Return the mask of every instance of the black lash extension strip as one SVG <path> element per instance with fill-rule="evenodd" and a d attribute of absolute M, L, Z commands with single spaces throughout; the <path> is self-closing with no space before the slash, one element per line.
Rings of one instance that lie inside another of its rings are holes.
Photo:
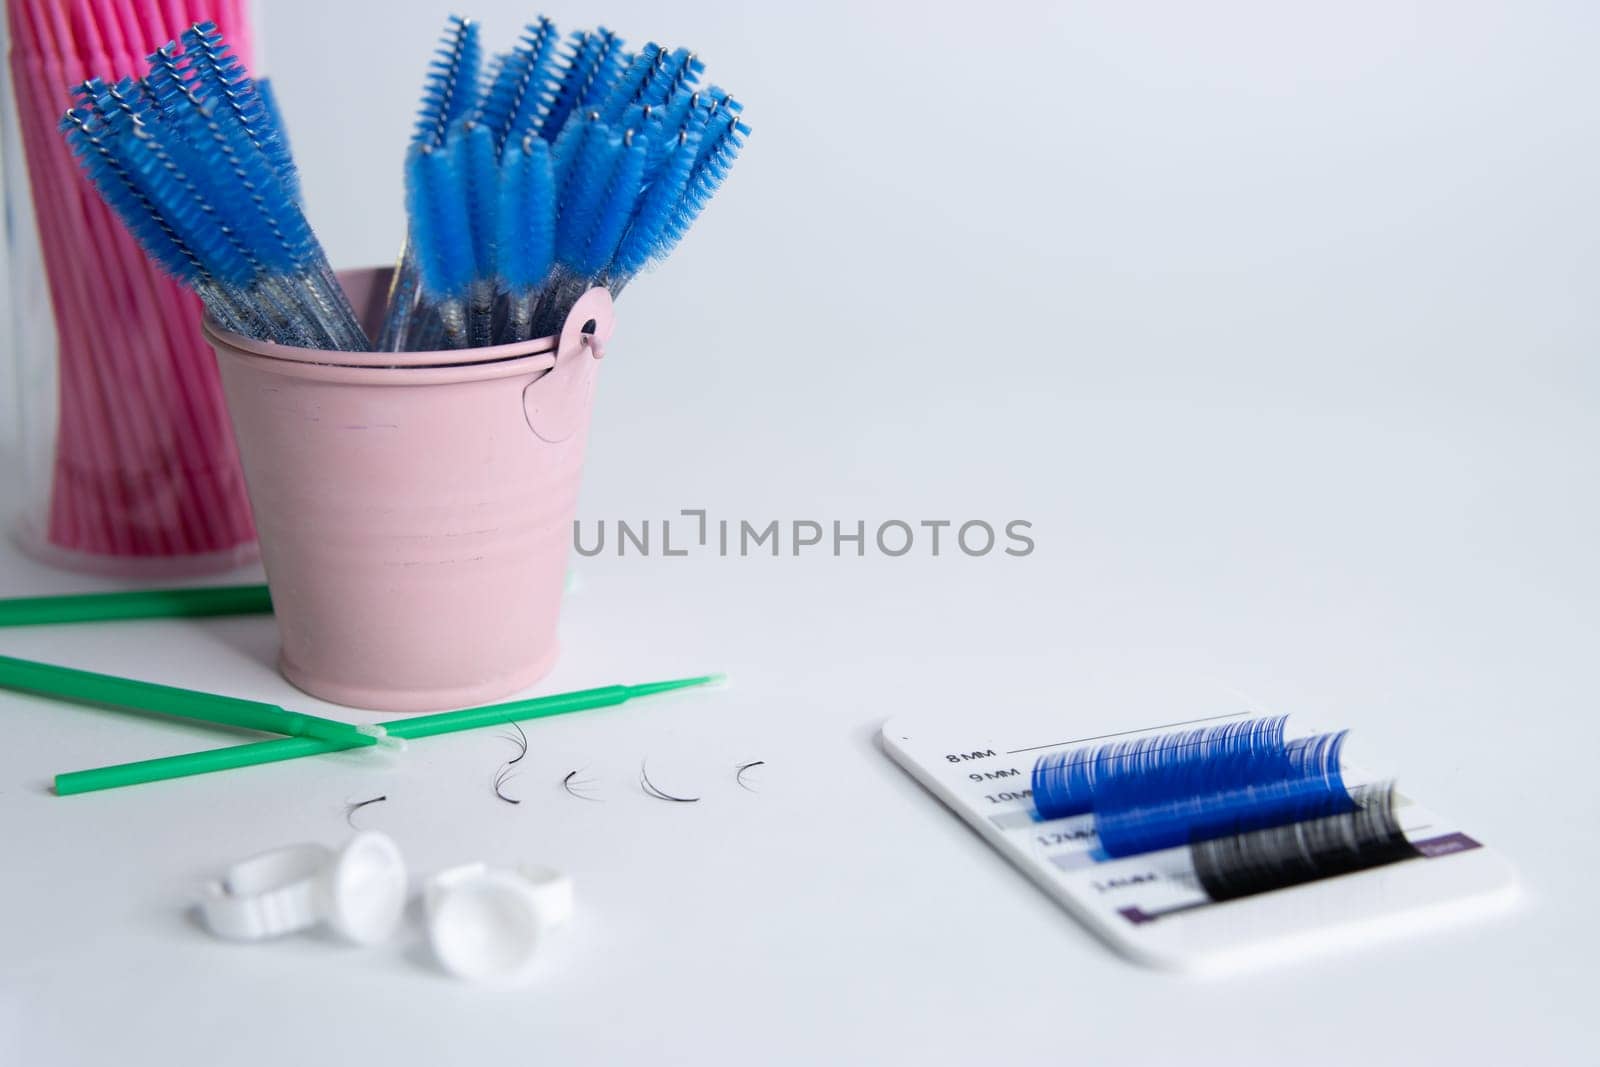
<path fill-rule="evenodd" d="M 1201 887 L 1213 901 L 1225 901 L 1392 863 L 1422 855 L 1404 835 L 1394 810 L 1395 791 L 1393 783 L 1353 791 L 1357 806 L 1350 812 L 1193 843 L 1190 847 L 1193 866 Z"/>

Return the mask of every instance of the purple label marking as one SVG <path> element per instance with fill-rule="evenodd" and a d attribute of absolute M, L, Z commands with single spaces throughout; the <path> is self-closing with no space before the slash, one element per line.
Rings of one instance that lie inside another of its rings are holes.
<path fill-rule="evenodd" d="M 1417 842 L 1412 845 L 1423 858 L 1432 858 L 1480 848 L 1481 844 L 1463 833 L 1457 832 Z"/>

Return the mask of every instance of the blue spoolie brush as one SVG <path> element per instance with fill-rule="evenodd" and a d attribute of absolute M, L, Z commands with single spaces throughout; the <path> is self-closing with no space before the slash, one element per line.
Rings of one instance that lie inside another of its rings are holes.
<path fill-rule="evenodd" d="M 725 101 L 720 103 L 714 98 L 711 105 L 712 110 L 701 136 L 692 170 L 683 192 L 656 238 L 650 259 L 658 262 L 670 255 L 727 177 L 750 131 L 748 126 L 740 120 L 738 110 Z M 613 291 L 619 291 L 629 278 L 621 278 Z"/>
<path fill-rule="evenodd" d="M 469 117 L 476 108 L 481 61 L 480 31 L 477 23 L 451 15 L 425 80 L 421 103 L 411 143 L 412 148 L 443 146 L 450 126 Z M 418 340 L 411 335 L 429 318 L 416 312 L 423 297 L 421 290 L 422 279 L 415 252 L 416 234 L 411 232 L 404 243 L 391 283 L 385 317 L 377 345 L 379 351 L 415 349 Z M 411 154 L 407 157 L 408 206 L 411 202 Z"/>
<path fill-rule="evenodd" d="M 569 166 L 563 168 L 558 160 L 556 166 L 563 179 L 559 192 L 556 249 L 556 265 L 574 275 L 583 278 L 589 239 L 607 205 L 608 195 L 612 188 L 612 174 L 625 148 L 625 136 L 597 120 L 586 124 Z"/>
<path fill-rule="evenodd" d="M 190 71 L 208 71 L 188 83 L 180 72 L 171 44 L 151 55 L 148 89 L 165 123 L 189 146 L 210 153 L 211 165 L 202 172 L 215 175 L 209 196 L 262 259 L 265 270 L 258 283 L 279 305 L 295 309 L 290 321 L 307 326 L 295 340 L 304 346 L 363 352 L 369 345 L 297 203 L 264 145 L 266 131 L 258 129 L 262 112 L 238 85 L 220 87 L 214 78 L 227 69 L 217 64 L 218 52 L 209 51 L 210 62 L 201 57 L 190 65 Z M 204 107 L 193 86 L 212 86 L 213 106 Z M 184 34 L 192 49 L 204 48 L 208 44 L 197 29 Z"/>
<path fill-rule="evenodd" d="M 413 144 L 406 159 L 406 201 L 411 229 L 411 246 L 425 299 L 436 308 L 446 348 L 466 347 L 468 336 L 466 305 L 475 272 L 470 220 L 467 208 L 466 182 L 459 161 L 446 147 L 423 144 Z"/>
<path fill-rule="evenodd" d="M 538 128 L 548 105 L 548 86 L 558 41 L 557 29 L 549 19 L 542 17 L 526 27 L 522 37 L 513 51 L 503 56 L 486 92 L 477 119 L 493 131 L 496 152 L 503 156 L 508 145 L 516 149 L 524 137 Z"/>
<path fill-rule="evenodd" d="M 265 330 L 260 336 L 288 344 L 300 343 L 305 333 L 279 295 L 262 288 L 269 267 L 239 228 L 220 212 L 216 178 L 192 145 L 169 130 L 163 134 L 156 109 L 138 84 L 127 78 L 113 87 L 91 80 L 77 90 L 84 107 L 68 113 L 65 129 L 83 161 L 85 140 L 100 159 L 116 161 L 113 168 L 92 168 L 88 173 L 105 199 L 126 221 L 137 207 L 153 211 L 153 227 L 129 225 L 136 237 L 147 238 L 154 229 L 171 236 L 196 263 L 203 297 L 213 284 L 225 297 L 223 307 L 252 309 L 254 321 Z M 167 247 L 154 241 L 143 246 L 159 265 L 170 265 Z M 126 188 L 105 180 L 110 170 L 126 180 Z M 175 276 L 184 281 L 189 271 L 177 270 Z M 235 315 L 235 321 L 249 321 L 242 313 Z"/>
<path fill-rule="evenodd" d="M 610 31 L 602 27 L 591 33 L 580 31 L 573 34 L 552 91 L 549 105 L 541 125 L 541 135 L 546 141 L 555 142 L 572 117 L 585 115 L 609 90 L 618 73 L 621 62 L 622 40 Z"/>
<path fill-rule="evenodd" d="M 649 179 L 630 224 L 604 274 L 605 282 L 615 296 L 648 264 L 662 261 L 673 251 L 729 173 L 750 130 L 739 117 L 740 108 L 724 91 L 713 87 L 698 97 L 668 154 L 664 156 Z M 670 113 L 674 104 L 669 100 L 666 106 Z"/>
<path fill-rule="evenodd" d="M 491 344 L 496 288 L 497 215 L 499 200 L 499 167 L 493 133 L 489 127 L 473 119 L 452 128 L 447 135 L 445 149 L 451 167 L 459 176 L 464 197 L 474 269 L 467 306 L 469 347 L 479 347 Z"/>
<path fill-rule="evenodd" d="M 537 304 L 534 319 L 536 336 L 555 331 L 569 306 L 585 288 L 584 266 L 587 260 L 589 239 L 606 207 L 613 172 L 626 147 L 624 134 L 599 121 L 598 112 L 592 111 L 570 122 L 552 149 L 556 197 L 555 265 Z"/>
<path fill-rule="evenodd" d="M 213 23 L 206 21 L 182 33 L 183 57 L 189 82 L 195 96 L 218 122 L 249 143 L 255 155 L 272 169 L 285 202 L 286 224 L 302 234 L 301 270 L 313 276 L 306 289 L 319 308 L 319 314 L 342 349 L 362 350 L 369 346 L 365 334 L 344 301 L 342 290 L 319 244 L 308 239 L 310 231 L 300 211 L 301 193 L 300 181 L 270 86 L 266 81 L 254 82 Z M 159 59 L 152 56 L 152 77 Z"/>
<path fill-rule="evenodd" d="M 155 261 L 199 294 L 219 323 L 250 335 L 289 344 L 352 351 L 366 351 L 369 346 L 299 206 L 297 175 L 272 113 L 213 25 L 202 23 L 185 32 L 182 57 L 172 42 L 149 57 L 149 77 L 141 83 L 127 78 L 111 86 L 92 79 L 74 90 L 77 103 L 60 126 L 86 174 Z"/>
<path fill-rule="evenodd" d="M 291 199 L 297 202 L 301 199 L 299 175 L 291 154 L 273 93 L 267 80 L 254 81 L 223 39 L 215 23 L 208 22 L 196 25 L 182 35 L 185 65 L 196 95 L 218 119 L 237 129 L 270 164 Z"/>
<path fill-rule="evenodd" d="M 514 49 L 497 57 L 475 107 L 464 102 L 476 91 L 465 74 L 476 71 L 478 56 L 474 25 L 454 18 L 428 76 L 414 147 L 406 168 L 412 230 L 389 318 L 404 320 L 412 313 L 405 285 L 413 273 L 421 278 L 420 329 L 399 331 L 394 342 L 413 350 L 439 333 L 447 345 L 515 342 L 559 328 L 569 306 L 587 287 L 599 283 L 618 293 L 640 270 L 670 253 L 728 174 L 748 132 L 736 103 L 718 87 L 695 91 L 704 67 L 692 51 L 649 43 L 628 56 L 619 37 L 605 29 L 573 33 L 559 49 L 555 26 L 543 18 L 528 25 Z"/>
<path fill-rule="evenodd" d="M 653 178 L 641 197 L 607 270 L 607 285 L 614 294 L 620 292 L 627 282 L 652 261 L 665 255 L 663 235 L 683 199 L 694 172 L 701 135 L 700 131 L 684 129 L 672 139 Z"/>
<path fill-rule="evenodd" d="M 705 66 L 690 50 L 678 48 L 669 52 L 661 52 L 649 78 L 637 96 L 629 103 L 641 103 L 660 107 L 680 91 L 695 86 Z"/>
<path fill-rule="evenodd" d="M 508 145 L 502 158 L 498 217 L 498 269 L 508 297 L 506 324 L 502 342 L 516 342 L 530 339 L 535 299 L 553 264 L 555 232 L 554 177 L 549 144 L 530 131 L 518 145 Z"/>
<path fill-rule="evenodd" d="M 623 134 L 623 147 L 611 166 L 610 176 L 599 207 L 595 213 L 577 260 L 571 269 L 586 282 L 601 274 L 612 260 L 636 207 L 650 153 L 647 138 L 632 129 Z"/>
<path fill-rule="evenodd" d="M 196 292 L 213 318 L 227 329 L 256 336 L 270 336 L 268 328 L 247 304 L 240 302 L 185 238 L 176 232 L 163 211 L 130 172 L 127 161 L 105 144 L 103 125 L 90 109 L 72 109 L 67 112 L 60 126 L 75 156 L 97 191 L 135 237 L 143 250 L 167 273 Z M 235 281 L 240 286 L 249 278 L 249 265 L 239 258 Z M 221 235 L 212 230 L 213 239 L 221 242 Z"/>
<path fill-rule="evenodd" d="M 480 31 L 477 23 L 452 15 L 426 79 L 413 140 L 414 144 L 442 145 L 449 126 L 470 116 L 476 108 L 481 61 Z"/>
<path fill-rule="evenodd" d="M 643 94 L 651 78 L 655 75 L 662 52 L 661 46 L 653 42 L 647 42 L 636 54 L 617 80 L 598 109 L 602 121 L 613 124 L 623 120 L 629 107 L 635 104 Z"/>
<path fill-rule="evenodd" d="M 298 171 L 293 161 L 291 148 L 271 80 L 263 78 L 255 81 L 254 86 L 262 111 L 266 128 L 271 134 L 262 141 L 263 148 L 274 161 L 275 168 L 291 194 L 297 201 L 302 199 Z"/>

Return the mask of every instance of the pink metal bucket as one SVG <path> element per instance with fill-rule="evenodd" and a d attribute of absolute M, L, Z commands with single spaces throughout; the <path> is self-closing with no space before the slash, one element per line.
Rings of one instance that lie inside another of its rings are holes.
<path fill-rule="evenodd" d="M 577 301 L 559 336 L 492 348 L 430 353 L 359 354 L 298 349 L 242 338 L 207 321 L 204 332 L 217 353 L 281 635 L 280 669 L 296 687 L 335 703 L 391 711 L 434 710 L 489 702 L 528 686 L 549 671 L 558 656 L 557 625 L 598 361 L 613 327 L 611 298 L 598 287 Z M 343 278 L 357 308 L 373 310 L 367 294 L 382 290 L 382 271 L 363 271 Z"/>

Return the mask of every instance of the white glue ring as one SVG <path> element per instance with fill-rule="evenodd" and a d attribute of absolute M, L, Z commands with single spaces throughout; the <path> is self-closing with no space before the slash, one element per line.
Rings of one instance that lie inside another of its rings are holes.
<path fill-rule="evenodd" d="M 441 966 L 456 976 L 495 985 L 516 985 L 528 980 L 544 933 L 571 916 L 573 897 L 571 880 L 558 872 L 543 870 L 524 873 L 472 864 L 444 871 L 432 878 L 424 892 L 430 941 Z"/>
<path fill-rule="evenodd" d="M 391 839 L 378 832 L 360 833 L 337 852 L 319 844 L 298 844 L 270 851 L 234 864 L 220 879 L 205 886 L 200 908 L 207 927 L 219 937 L 235 940 L 259 940 L 305 929 L 327 920 L 344 938 L 367 945 L 387 937 L 397 924 L 405 904 L 406 874 L 399 850 Z"/>
<path fill-rule="evenodd" d="M 325 878 L 326 917 L 332 927 L 346 939 L 358 944 L 374 944 L 386 939 L 398 925 L 405 907 L 408 883 L 404 861 L 396 844 L 385 833 L 365 832 L 355 836 L 339 854 Z"/>

